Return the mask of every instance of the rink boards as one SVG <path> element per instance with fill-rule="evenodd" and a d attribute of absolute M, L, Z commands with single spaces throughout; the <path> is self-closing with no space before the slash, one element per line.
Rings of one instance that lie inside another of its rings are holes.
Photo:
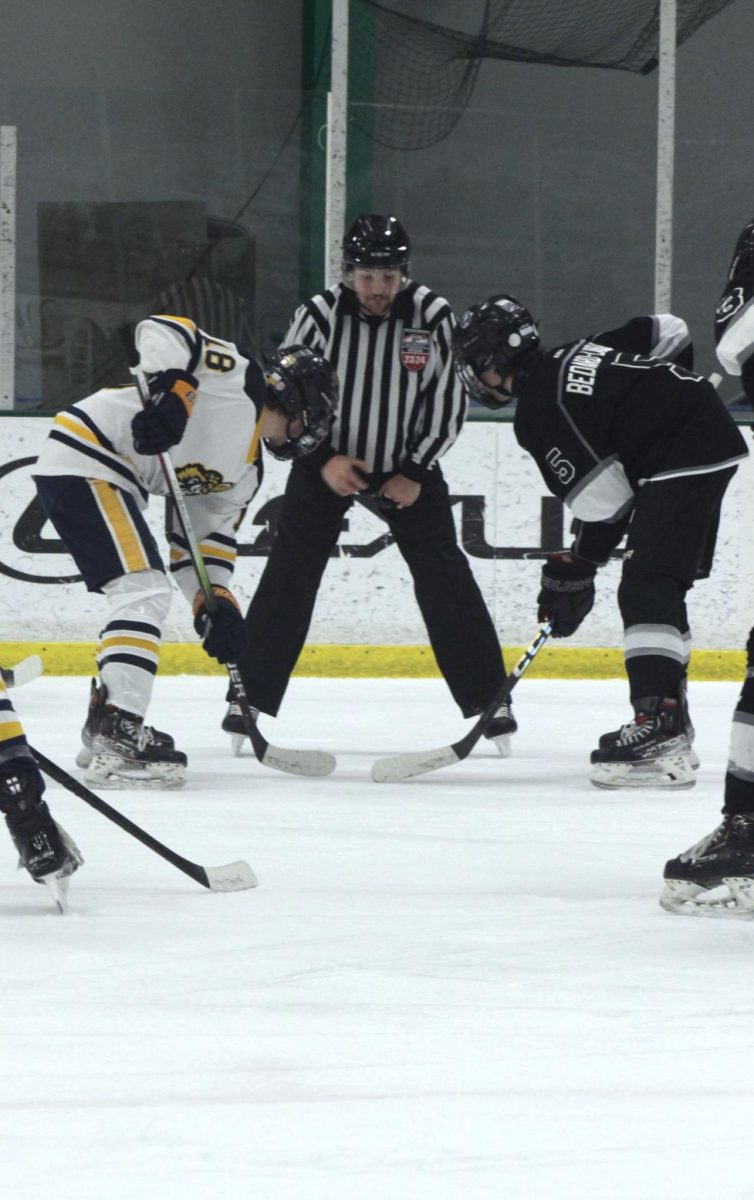
<path fill-rule="evenodd" d="M 535 465 L 516 443 L 510 423 L 471 421 L 441 464 L 451 492 L 458 534 L 506 648 L 526 645 L 536 627 L 536 598 L 542 555 L 569 543 L 569 517 L 559 502 L 547 494 Z M 3 457 L 0 467 L 0 572 L 2 577 L 2 638 L 15 646 L 0 648 L 3 659 L 40 651 L 51 674 L 90 671 L 93 648 L 106 613 L 102 596 L 88 594 L 37 502 L 32 477 L 35 460 L 50 424 L 50 418 L 0 417 Z M 358 502 L 346 517 L 339 544 L 324 577 L 307 646 L 297 669 L 303 675 L 435 675 L 436 668 L 413 594 L 409 574 L 381 519 Z M 694 672 L 701 678 L 738 678 L 743 661 L 742 648 L 754 616 L 749 598 L 754 594 L 754 558 L 749 519 L 754 506 L 754 473 L 750 458 L 739 469 L 724 502 L 714 574 L 690 593 L 689 610 L 695 646 Z M 537 673 L 576 677 L 586 675 L 607 677 L 621 672 L 621 627 L 615 596 L 621 563 L 617 557 L 598 576 L 596 607 L 568 645 L 547 647 Z M 265 563 L 289 468 L 268 458 L 263 484 L 239 531 L 239 553 L 233 585 L 243 607 L 250 599 Z M 215 669 L 196 642 L 188 609 L 178 591 L 164 630 L 162 672 L 198 672 Z M 147 520 L 163 546 L 164 505 L 159 498 L 151 498 Z"/>

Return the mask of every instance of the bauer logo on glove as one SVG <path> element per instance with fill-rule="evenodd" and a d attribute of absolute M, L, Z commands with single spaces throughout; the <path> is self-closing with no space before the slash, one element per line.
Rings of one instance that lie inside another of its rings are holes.
<path fill-rule="evenodd" d="M 538 621 L 550 621 L 553 637 L 569 637 L 576 631 L 593 606 L 595 598 L 594 578 L 597 568 L 595 564 L 566 552 L 550 555 L 542 569 L 541 580 L 541 589 L 537 598 L 538 608 Z"/>

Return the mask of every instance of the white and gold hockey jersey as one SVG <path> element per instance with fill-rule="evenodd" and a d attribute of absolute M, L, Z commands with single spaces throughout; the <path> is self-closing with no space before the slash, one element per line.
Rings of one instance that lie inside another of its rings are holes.
<path fill-rule="evenodd" d="M 262 483 L 263 468 L 258 421 L 267 396 L 263 373 L 259 363 L 243 355 L 234 344 L 208 335 L 185 317 L 158 314 L 138 323 L 135 339 L 141 367 L 147 374 L 176 368 L 193 374 L 198 380 L 197 399 L 181 442 L 171 448 L 170 455 L 212 582 L 226 586 L 235 561 L 235 529 L 241 514 Z M 72 475 L 106 481 L 132 494 L 142 510 L 151 495 L 167 495 L 167 488 L 157 455 L 138 455 L 134 449 L 130 423 L 142 404 L 136 387 L 103 388 L 57 414 L 33 473 L 40 476 Z M 186 548 L 177 526 L 170 530 L 171 571 L 189 598 L 196 586 Z"/>

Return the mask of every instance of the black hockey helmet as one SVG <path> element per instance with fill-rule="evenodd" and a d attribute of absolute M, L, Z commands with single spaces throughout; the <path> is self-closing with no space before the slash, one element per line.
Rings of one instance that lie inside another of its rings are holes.
<path fill-rule="evenodd" d="M 735 248 L 728 276 L 728 284 L 735 285 L 744 285 L 754 283 L 754 220 L 748 222 L 739 237 Z"/>
<path fill-rule="evenodd" d="M 410 264 L 410 242 L 406 232 L 395 216 L 375 214 L 362 214 L 355 218 L 344 239 L 342 265 L 344 285 L 353 286 L 353 272 L 355 267 L 391 269 L 399 268 L 401 272 L 401 284 L 404 288 L 408 279 Z"/>
<path fill-rule="evenodd" d="M 500 294 L 470 308 L 462 315 L 453 333 L 452 342 L 455 369 L 465 388 L 476 401 L 490 408 L 498 408 L 509 402 L 511 398 L 496 400 L 481 381 L 481 374 L 486 371 L 495 371 L 503 378 L 527 356 L 539 348 L 540 340 L 536 325 L 529 311 L 512 296 Z"/>
<path fill-rule="evenodd" d="M 270 357 L 265 367 L 265 380 L 270 408 L 281 410 L 288 419 L 289 434 L 285 443 L 275 446 L 265 439 L 265 446 L 274 457 L 283 460 L 300 458 L 314 451 L 325 439 L 331 427 L 338 404 L 338 381 L 330 362 L 303 345 L 293 345 L 279 351 Z M 294 437 L 290 433 L 290 424 L 299 419 L 304 427 L 302 432 Z"/>

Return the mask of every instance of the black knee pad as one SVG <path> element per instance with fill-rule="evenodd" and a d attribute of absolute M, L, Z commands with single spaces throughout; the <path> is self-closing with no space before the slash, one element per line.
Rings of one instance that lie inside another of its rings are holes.
<path fill-rule="evenodd" d="M 684 604 L 685 588 L 680 582 L 668 576 L 651 574 L 634 574 L 625 567 L 617 592 L 617 597 L 620 611 L 625 627 L 648 623 L 670 624 L 683 632 L 688 628 Z"/>

